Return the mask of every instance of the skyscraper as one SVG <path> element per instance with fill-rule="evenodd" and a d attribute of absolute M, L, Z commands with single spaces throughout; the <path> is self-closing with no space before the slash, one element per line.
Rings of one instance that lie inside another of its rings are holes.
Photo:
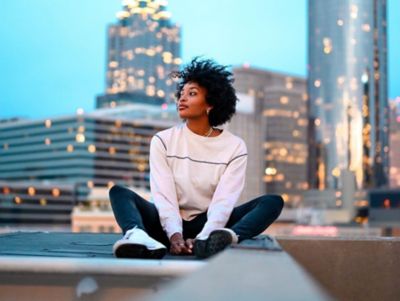
<path fill-rule="evenodd" d="M 175 87 L 172 80 L 167 75 L 172 71 L 178 69 L 181 63 L 180 52 L 180 28 L 171 22 L 170 15 L 166 10 L 167 1 L 161 0 L 124 0 L 123 5 L 123 10 L 118 13 L 119 21 L 115 24 L 110 25 L 108 29 L 108 40 L 106 86 L 106 93 L 97 97 L 97 108 L 110 107 L 130 103 L 142 103 L 156 105 L 161 105 L 172 100 Z"/>
<path fill-rule="evenodd" d="M 389 168 L 388 155 L 388 106 L 387 91 L 386 0 L 308 0 L 309 26 L 308 84 L 310 123 L 309 121 L 310 139 L 310 148 L 309 157 L 310 161 L 309 176 L 311 187 L 319 189 L 336 189 L 342 186 L 341 173 L 348 170 L 354 174 L 358 190 L 387 185 Z"/>
<path fill-rule="evenodd" d="M 400 111 L 399 107 L 400 103 L 400 97 L 390 103 L 390 152 L 389 150 L 390 156 L 390 184 L 391 188 L 400 188 Z"/>
<path fill-rule="evenodd" d="M 302 192 L 308 188 L 307 181 L 307 110 L 306 83 L 304 79 L 286 74 L 246 67 L 234 69 L 235 87 L 239 100 L 237 107 L 237 113 L 229 124 L 229 130 L 243 138 L 247 145 L 249 158 L 247 167 L 246 184 L 242 196 L 245 201 L 266 193 L 281 194 L 286 203 L 286 207 L 296 207 L 302 200 Z"/>

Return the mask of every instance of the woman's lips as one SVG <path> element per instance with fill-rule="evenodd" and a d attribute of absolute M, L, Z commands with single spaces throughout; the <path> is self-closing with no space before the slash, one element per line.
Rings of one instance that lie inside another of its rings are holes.
<path fill-rule="evenodd" d="M 179 111 L 183 110 L 188 108 L 188 106 L 182 105 L 181 104 L 178 108 Z"/>

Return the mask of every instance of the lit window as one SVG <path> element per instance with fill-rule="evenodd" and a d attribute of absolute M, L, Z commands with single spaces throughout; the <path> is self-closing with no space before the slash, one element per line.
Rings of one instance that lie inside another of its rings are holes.
<path fill-rule="evenodd" d="M 45 122 L 45 126 L 46 128 L 50 128 L 52 124 L 51 120 L 47 119 Z"/>
<path fill-rule="evenodd" d="M 109 67 L 112 68 L 117 68 L 118 66 L 118 62 L 116 61 L 110 61 L 109 63 Z"/>
<path fill-rule="evenodd" d="M 267 167 L 265 170 L 265 174 L 268 175 L 276 175 L 277 173 L 277 169 L 273 167 Z"/>
<path fill-rule="evenodd" d="M 22 203 L 22 199 L 20 197 L 16 196 L 14 199 L 14 202 L 17 204 L 21 204 Z"/>
<path fill-rule="evenodd" d="M 33 187 L 29 187 L 28 189 L 28 193 L 30 196 L 34 196 L 36 192 L 35 188 Z"/>
<path fill-rule="evenodd" d="M 343 26 L 344 22 L 342 19 L 338 19 L 337 21 L 337 25 L 339 26 Z"/>
<path fill-rule="evenodd" d="M 164 97 L 165 96 L 165 92 L 162 90 L 158 90 L 157 92 L 157 96 L 160 97 Z"/>
<path fill-rule="evenodd" d="M 152 49 L 148 49 L 146 52 L 147 55 L 152 57 L 153 56 L 156 54 L 156 51 Z"/>
<path fill-rule="evenodd" d="M 345 77 L 343 76 L 339 76 L 337 79 L 337 83 L 339 86 L 343 84 L 345 81 Z"/>
<path fill-rule="evenodd" d="M 61 193 L 60 194 L 60 189 L 56 188 L 53 188 L 52 191 L 52 195 L 55 197 L 59 197 Z"/>
<path fill-rule="evenodd" d="M 340 175 L 340 169 L 337 167 L 335 167 L 332 171 L 332 175 L 335 177 L 339 177 Z"/>
<path fill-rule="evenodd" d="M 51 142 L 50 138 L 46 138 L 45 141 L 45 143 L 46 145 L 50 145 L 51 143 Z"/>
<path fill-rule="evenodd" d="M 287 149 L 283 148 L 281 148 L 279 152 L 280 155 L 282 156 L 286 156 L 288 153 Z"/>
<path fill-rule="evenodd" d="M 324 39 L 323 37 L 323 41 L 324 49 L 323 49 L 325 54 L 330 54 L 332 51 L 332 40 L 329 38 L 325 37 Z"/>
<path fill-rule="evenodd" d="M 154 96 L 155 94 L 155 87 L 152 85 L 148 85 L 146 88 L 146 95 L 150 96 Z"/>
<path fill-rule="evenodd" d="M 351 18 L 356 19 L 358 16 L 358 6 L 356 5 L 351 5 L 350 8 L 350 12 Z"/>
<path fill-rule="evenodd" d="M 47 200 L 45 198 L 41 198 L 40 201 L 40 205 L 42 206 L 46 206 L 47 204 Z"/>
<path fill-rule="evenodd" d="M 114 147 L 109 147 L 109 152 L 112 156 L 113 155 L 116 153 L 116 148 Z"/>
<path fill-rule="evenodd" d="M 174 60 L 174 64 L 177 65 L 183 64 L 182 63 L 182 59 L 180 58 L 175 58 Z"/>
<path fill-rule="evenodd" d="M 289 98 L 287 96 L 284 96 L 280 97 L 280 102 L 283 104 L 287 104 L 289 102 Z"/>
<path fill-rule="evenodd" d="M 88 181 L 87 184 L 88 189 L 89 188 L 93 188 L 94 186 L 94 185 L 93 181 Z"/>
<path fill-rule="evenodd" d="M 85 136 L 83 134 L 79 133 L 76 135 L 76 141 L 79 143 L 81 143 L 85 142 Z"/>
<path fill-rule="evenodd" d="M 67 147 L 67 152 L 73 152 L 74 150 L 74 149 L 73 145 L 69 144 Z"/>
<path fill-rule="evenodd" d="M 318 79 L 314 81 L 314 86 L 318 88 L 319 87 L 321 86 L 321 81 Z"/>
<path fill-rule="evenodd" d="M 371 29 L 369 24 L 363 24 L 362 26 L 362 30 L 366 32 L 370 32 L 370 28 Z"/>
<path fill-rule="evenodd" d="M 96 146 L 92 144 L 88 146 L 88 150 L 91 154 L 92 153 L 96 152 Z"/>

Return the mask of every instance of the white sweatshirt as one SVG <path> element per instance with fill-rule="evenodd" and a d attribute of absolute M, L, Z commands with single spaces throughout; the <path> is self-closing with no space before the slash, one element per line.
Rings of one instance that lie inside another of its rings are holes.
<path fill-rule="evenodd" d="M 161 223 L 169 238 L 176 232 L 182 233 L 182 219 L 191 220 L 201 213 L 207 211 L 207 222 L 196 238 L 207 238 L 210 232 L 217 228 L 221 228 L 225 226 L 236 203 L 244 187 L 247 158 L 247 151 L 246 146 L 242 139 L 225 130 L 216 137 L 206 137 L 195 134 L 184 123 L 158 133 L 152 138 L 150 148 L 150 182 L 152 198 L 159 213 Z"/>

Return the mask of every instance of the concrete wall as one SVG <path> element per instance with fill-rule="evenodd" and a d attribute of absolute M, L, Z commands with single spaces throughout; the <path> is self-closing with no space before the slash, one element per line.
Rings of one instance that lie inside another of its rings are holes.
<path fill-rule="evenodd" d="M 278 240 L 283 249 L 287 252 L 313 276 L 331 295 L 340 300 L 400 300 L 400 238 L 372 238 L 368 239 L 344 238 L 309 238 L 277 237 Z"/>

